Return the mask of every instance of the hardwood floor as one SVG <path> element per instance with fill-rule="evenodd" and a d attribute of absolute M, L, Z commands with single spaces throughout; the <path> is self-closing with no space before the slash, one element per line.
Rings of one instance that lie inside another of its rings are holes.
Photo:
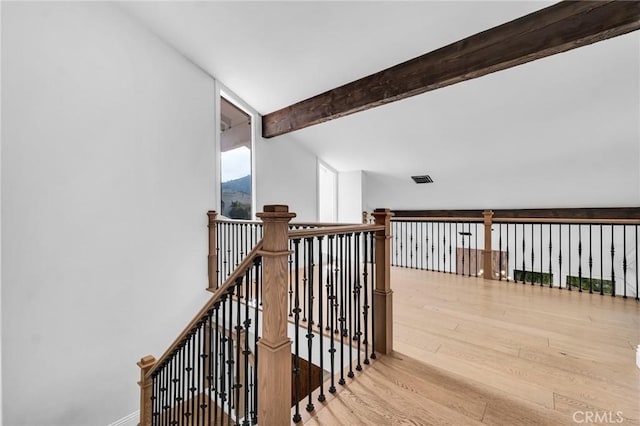
<path fill-rule="evenodd" d="M 394 293 L 394 354 L 381 357 L 325 403 L 316 403 L 316 410 L 302 418 L 310 425 L 464 425 L 484 424 L 501 425 L 640 424 L 640 371 L 635 364 L 635 348 L 640 342 L 640 303 L 633 300 L 553 289 L 399 268 L 392 268 L 392 286 Z"/>

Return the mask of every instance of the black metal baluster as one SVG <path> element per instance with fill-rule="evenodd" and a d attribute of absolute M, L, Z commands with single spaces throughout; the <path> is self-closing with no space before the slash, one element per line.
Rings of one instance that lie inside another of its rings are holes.
<path fill-rule="evenodd" d="M 289 317 L 293 317 L 292 307 L 293 309 L 293 258 L 292 254 L 289 254 L 288 258 L 289 274 L 289 289 L 288 293 L 289 297 L 289 301 L 288 305 L 289 309 Z M 291 239 L 289 242 L 289 247 L 291 250 L 292 243 Z"/>
<path fill-rule="evenodd" d="M 434 241 L 436 241 L 436 238 L 434 228 L 434 222 L 431 222 L 431 237 L 432 235 L 431 242 L 431 253 L 432 263 L 431 270 L 436 270 L 435 267 L 435 257 L 434 250 L 435 246 L 434 245 Z"/>
<path fill-rule="evenodd" d="M 535 259 L 534 250 L 534 225 L 535 224 L 531 223 L 531 285 L 534 285 L 534 278 L 535 280 L 534 273 L 534 257 Z"/>
<path fill-rule="evenodd" d="M 456 269 L 455 274 L 458 275 L 458 241 L 457 239 L 459 234 L 458 231 L 458 222 L 455 222 L 455 228 L 456 244 L 455 249 L 456 247 L 455 255 L 456 259 L 455 261 Z M 461 262 L 464 262 L 464 256 L 461 260 Z"/>
<path fill-rule="evenodd" d="M 167 389 L 165 386 L 165 377 L 164 364 L 160 368 L 160 412 L 159 425 L 166 425 L 166 421 L 167 415 L 166 416 L 167 407 L 166 409 L 167 403 L 166 397 L 167 393 Z"/>
<path fill-rule="evenodd" d="M 475 250 L 474 254 L 475 260 L 475 275 L 477 278 L 478 274 L 478 240 L 477 223 L 478 222 L 474 223 L 475 243 Z"/>
<path fill-rule="evenodd" d="M 258 342 L 260 338 L 259 334 L 260 330 L 259 319 L 259 309 L 257 301 L 254 307 L 255 328 L 254 326 L 254 363 L 253 370 L 254 374 L 253 381 L 254 386 L 253 389 L 253 401 L 252 424 L 258 424 L 258 395 L 259 391 L 258 382 L 258 361 L 259 357 Z M 258 257 L 255 262 L 256 280 L 256 288 L 257 288 L 262 286 L 261 263 L 262 258 Z"/>
<path fill-rule="evenodd" d="M 375 298 L 373 297 L 376 283 L 375 268 L 374 236 L 374 233 L 370 233 L 370 254 L 371 258 L 370 267 L 371 299 L 371 318 L 375 320 Z M 372 359 L 376 359 L 375 346 L 375 321 L 372 321 L 371 328 L 372 343 L 371 347 L 372 351 L 370 357 Z"/>
<path fill-rule="evenodd" d="M 462 230 L 460 233 L 462 236 L 462 253 L 461 251 L 462 256 L 461 263 L 461 275 L 465 277 L 465 252 L 466 248 L 465 245 L 465 234 L 466 232 L 464 228 L 464 222 L 462 222 L 461 226 Z"/>
<path fill-rule="evenodd" d="M 314 266 L 313 260 L 314 256 L 313 245 L 313 238 L 307 238 L 306 241 L 308 245 L 308 267 L 309 271 L 308 292 L 309 298 L 308 302 L 309 308 L 309 320 L 307 326 L 307 335 L 306 335 L 308 347 L 308 362 L 309 364 L 307 370 L 307 386 L 308 402 L 305 409 L 309 412 L 314 411 L 314 405 L 312 401 L 312 377 L 313 343 L 314 334 L 312 329 L 313 323 L 313 308 Z"/>
<path fill-rule="evenodd" d="M 603 226 L 601 223 L 600 228 L 600 281 L 600 295 L 604 295 L 604 283 L 603 278 L 604 280 L 604 276 L 603 249 Z"/>
<path fill-rule="evenodd" d="M 157 421 L 159 411 L 158 408 L 159 383 L 158 379 L 158 375 L 155 371 L 151 376 L 152 384 L 152 393 L 151 397 L 152 405 L 152 409 L 151 418 L 152 426 L 158 425 L 158 419 Z"/>
<path fill-rule="evenodd" d="M 593 266 L 592 251 L 592 226 L 593 225 L 589 224 L 589 257 L 588 261 L 589 269 L 589 293 L 593 293 L 592 271 Z"/>
<path fill-rule="evenodd" d="M 220 388 L 220 380 L 219 365 L 221 365 L 219 361 L 220 355 L 220 350 L 219 346 L 220 340 L 220 326 L 219 321 L 220 307 L 220 303 L 216 302 L 214 305 L 215 318 L 214 333 L 214 355 L 215 361 L 213 367 L 213 377 L 214 387 L 213 392 L 214 420 L 217 425 L 218 413 L 218 399 Z"/>
<path fill-rule="evenodd" d="M 235 401 L 234 400 L 234 374 L 233 376 L 235 361 L 234 357 L 233 342 L 233 296 L 235 287 L 231 286 L 228 290 L 228 295 L 229 313 L 227 330 L 226 331 L 228 335 L 226 348 L 228 360 L 226 368 L 227 373 L 228 393 L 227 404 L 228 402 L 228 413 L 227 417 L 228 421 L 228 426 L 232 426 L 233 410 Z"/>
<path fill-rule="evenodd" d="M 623 298 L 627 299 L 627 269 L 626 244 L 626 225 L 622 224 L 623 232 L 623 287 L 624 285 L 623 292 Z"/>
<path fill-rule="evenodd" d="M 552 224 L 549 224 L 549 267 L 550 285 L 550 289 L 553 285 L 552 266 Z"/>
<path fill-rule="evenodd" d="M 516 274 L 516 270 L 518 263 L 517 253 L 518 253 L 517 232 L 517 223 L 514 223 L 514 272 L 513 280 L 514 278 L 514 283 L 518 282 Z"/>
<path fill-rule="evenodd" d="M 578 237 L 579 238 L 578 245 L 578 262 L 579 288 L 578 292 L 582 292 L 582 250 L 581 231 L 582 225 L 578 224 L 578 232 L 579 230 Z"/>
<path fill-rule="evenodd" d="M 333 337 L 331 335 L 335 329 L 335 318 L 334 316 L 336 304 L 335 287 L 335 255 L 334 257 L 335 249 L 334 243 L 335 241 L 334 235 L 329 235 L 329 253 L 330 263 L 329 284 L 330 282 L 329 291 L 329 305 L 331 305 L 331 309 L 329 309 L 330 317 L 329 315 L 330 323 L 330 336 L 329 334 L 330 346 L 329 352 L 330 354 L 330 382 L 329 393 L 335 393 L 336 391 L 334 380 L 335 374 L 335 345 Z"/>
<path fill-rule="evenodd" d="M 368 332 L 369 316 L 368 314 L 370 306 L 369 307 L 368 290 L 368 271 L 367 262 L 369 261 L 368 254 L 368 239 L 370 235 L 369 233 L 365 233 L 363 236 L 364 241 L 363 248 L 364 265 L 363 266 L 363 281 L 364 297 L 363 312 L 364 334 L 364 338 L 363 342 L 364 346 L 364 354 L 365 358 L 363 362 L 365 365 L 369 365 L 368 349 L 369 334 Z"/>
<path fill-rule="evenodd" d="M 322 250 L 323 236 L 318 236 L 317 238 L 319 251 L 318 260 L 318 281 L 319 303 L 318 307 L 319 317 L 318 330 L 319 328 L 319 351 L 320 371 L 324 372 L 324 366 L 323 362 L 324 356 L 323 339 L 323 301 L 324 297 L 322 287 L 323 289 L 323 271 Z M 318 401 L 323 402 L 327 399 L 324 393 L 324 380 L 320 379 L 320 389 L 318 397 Z M 327 264 L 329 264 L 329 259 L 327 259 Z"/>
<path fill-rule="evenodd" d="M 445 272 L 446 266 L 446 223 L 442 222 L 443 228 L 442 232 L 443 238 L 443 244 L 442 249 L 443 261 L 442 272 Z"/>
<path fill-rule="evenodd" d="M 413 260 L 414 262 L 413 242 L 414 238 L 413 231 L 413 226 L 414 222 L 408 222 L 409 228 L 409 240 L 408 244 L 409 252 L 409 262 L 408 266 L 412 268 L 414 267 Z"/>
<path fill-rule="evenodd" d="M 195 333 L 195 338 L 196 340 L 195 345 L 196 349 L 195 358 L 195 380 L 194 385 L 196 389 L 196 395 L 195 420 L 195 424 L 198 426 L 200 417 L 201 396 L 200 389 L 200 376 L 202 376 L 201 361 L 201 328 L 202 327 L 198 326 Z"/>
<path fill-rule="evenodd" d="M 435 239 L 436 245 L 436 255 L 437 263 L 436 270 L 440 272 L 440 224 L 441 223 L 437 222 L 435 223 L 436 229 L 436 235 Z"/>
<path fill-rule="evenodd" d="M 540 234 L 540 286 L 543 286 L 543 228 L 542 223 L 539 224 Z"/>
<path fill-rule="evenodd" d="M 187 418 L 193 423 L 194 414 L 195 410 L 195 389 L 196 391 L 195 382 L 195 334 L 192 330 L 189 337 L 189 365 L 188 370 L 190 378 L 189 379 L 189 390 L 190 394 L 189 409 L 187 414 Z"/>
<path fill-rule="evenodd" d="M 509 272 L 510 266 L 509 262 L 510 258 L 509 241 L 509 223 L 507 223 L 506 226 L 506 257 L 505 261 L 506 261 L 505 269 L 506 273 L 505 274 L 507 282 L 509 282 L 510 281 L 509 276 Z M 500 257 L 502 258 L 502 253 L 500 253 Z M 514 246 L 515 244 L 515 239 L 514 241 Z M 501 272 L 502 274 L 502 269 Z"/>
<path fill-rule="evenodd" d="M 350 379 L 354 377 L 353 368 L 353 343 L 352 345 L 353 337 L 353 314 L 352 316 L 354 301 L 353 299 L 354 295 L 352 274 L 353 272 L 353 265 L 352 246 L 353 234 L 348 234 L 346 239 L 347 247 L 347 269 L 348 267 L 347 284 L 348 288 L 346 289 L 348 302 L 348 312 L 347 327 L 349 351 L 349 370 L 347 375 Z"/>
<path fill-rule="evenodd" d="M 220 301 L 222 309 L 221 324 L 220 353 L 221 353 L 219 390 L 221 419 L 224 419 L 224 409 L 227 398 L 226 368 L 227 364 L 226 351 L 227 333 L 225 329 L 226 315 L 226 301 L 227 295 L 223 294 Z"/>
<path fill-rule="evenodd" d="M 216 402 L 213 391 L 214 383 L 213 367 L 215 360 L 213 350 L 214 335 L 213 330 L 213 317 L 214 309 L 209 309 L 207 313 L 208 317 L 208 326 L 207 330 L 208 336 L 206 352 L 208 355 L 207 359 L 208 363 L 207 373 L 208 405 L 208 416 L 207 425 L 212 425 L 212 405 L 216 405 Z M 246 301 L 248 302 L 248 295 Z"/>
<path fill-rule="evenodd" d="M 343 386 L 346 382 L 344 376 L 344 371 L 345 367 L 344 362 L 344 349 L 345 351 L 344 339 L 346 332 L 346 303 L 345 290 L 346 286 L 345 277 L 346 269 L 344 247 L 344 235 L 338 235 L 339 240 L 340 260 L 340 268 L 341 270 L 339 283 L 340 307 L 340 315 L 339 319 L 340 333 L 340 378 L 338 383 Z"/>
<path fill-rule="evenodd" d="M 355 306 L 356 326 L 357 350 L 357 360 L 356 371 L 362 371 L 361 360 L 361 334 L 360 301 L 360 291 L 361 287 L 360 276 L 360 259 L 361 237 L 361 233 L 356 233 L 355 236 L 356 245 L 355 256 L 355 270 L 354 277 L 355 279 L 354 296 L 356 307 Z"/>
<path fill-rule="evenodd" d="M 299 340 L 300 318 L 301 310 L 299 304 L 299 247 L 300 239 L 294 239 L 294 274 L 295 278 L 294 293 L 294 325 L 295 329 L 294 334 L 294 370 L 293 368 L 294 380 L 295 412 L 294 411 L 293 421 L 297 423 L 301 421 L 301 417 L 299 407 L 299 395 L 301 383 L 300 382 Z"/>
<path fill-rule="evenodd" d="M 398 248 L 399 244 L 398 237 L 399 233 L 398 229 L 400 223 L 396 221 L 392 222 L 393 232 L 393 241 L 395 242 L 394 247 L 394 258 L 395 260 L 393 266 L 398 266 Z"/>
<path fill-rule="evenodd" d="M 471 222 L 468 222 L 468 231 L 467 231 L 469 236 L 468 245 L 468 271 L 468 275 L 470 278 L 471 274 L 471 249 L 472 239 L 471 226 Z"/>
<path fill-rule="evenodd" d="M 238 278 L 236 286 L 236 319 L 234 328 L 236 333 L 235 338 L 235 374 L 234 381 L 235 389 L 234 404 L 236 417 L 235 424 L 240 425 L 241 391 L 243 385 L 241 381 L 241 369 L 242 365 L 241 360 L 241 341 L 243 330 L 241 315 L 242 306 L 241 301 L 243 280 L 242 278 Z M 249 269 L 245 273 L 246 285 L 249 286 Z"/>
<path fill-rule="evenodd" d="M 307 298 L 308 276 L 308 272 L 307 268 L 308 260 L 308 255 L 307 246 L 305 242 L 302 245 L 303 254 L 302 258 L 303 264 L 303 279 L 302 283 L 303 295 L 302 302 L 303 308 L 303 312 L 302 321 L 307 323 Z"/>
<path fill-rule="evenodd" d="M 611 296 L 615 296 L 616 290 L 615 272 L 614 267 L 615 264 L 614 259 L 615 252 L 614 243 L 614 226 L 615 225 L 611 224 L 611 265 L 612 287 L 612 291 Z"/>
<path fill-rule="evenodd" d="M 452 224 L 453 223 L 449 222 L 449 273 L 452 273 Z"/>
<path fill-rule="evenodd" d="M 568 247 L 568 270 L 569 272 L 568 274 L 571 278 L 571 255 L 572 251 L 571 250 L 572 240 L 571 235 L 572 225 L 568 224 L 569 229 L 568 238 L 569 242 Z M 570 292 L 572 289 L 572 287 L 570 278 L 567 284 L 567 288 Z"/>
<path fill-rule="evenodd" d="M 559 240 L 559 253 L 558 257 L 559 263 L 559 289 L 562 289 L 562 224 L 558 224 Z"/>
<path fill-rule="evenodd" d="M 636 244 L 636 248 L 635 252 L 636 254 L 636 300 L 640 300 L 640 296 L 638 293 L 638 225 L 636 225 L 636 238 L 635 242 Z M 602 287 L 602 284 L 599 285 Z"/>
<path fill-rule="evenodd" d="M 525 225 L 523 222 L 522 227 L 522 277 L 522 283 L 524 284 L 526 283 L 526 279 L 525 254 Z"/>
<path fill-rule="evenodd" d="M 178 349 L 176 349 L 171 356 L 169 360 L 171 371 L 171 382 L 170 384 L 171 388 L 169 400 L 172 406 L 171 413 L 171 424 L 174 425 L 179 424 L 178 411 L 178 406 L 180 403 L 180 397 L 178 393 L 178 383 L 181 381 L 178 377 Z"/>
<path fill-rule="evenodd" d="M 429 222 L 426 222 L 425 225 L 426 225 L 425 229 L 426 233 L 426 243 L 425 248 L 426 246 L 426 270 L 429 270 Z"/>
<path fill-rule="evenodd" d="M 424 257 L 424 247 L 422 244 L 422 242 L 424 238 L 424 231 L 423 222 L 419 221 L 418 220 L 417 225 L 419 230 L 418 235 L 416 241 L 416 247 L 418 248 L 419 256 L 419 260 L 420 264 L 419 267 L 421 270 L 424 269 L 423 259 Z"/>
<path fill-rule="evenodd" d="M 243 398 L 244 418 L 243 425 L 249 425 L 249 420 L 249 361 L 250 347 L 249 336 L 251 329 L 251 321 L 249 307 L 249 300 L 250 288 L 253 282 L 252 275 L 249 271 L 255 272 L 255 260 L 254 262 L 254 267 L 247 272 L 245 291 L 245 310 L 243 326 L 244 326 L 244 349 L 242 353 L 243 357 L 244 379 L 244 394 Z"/>

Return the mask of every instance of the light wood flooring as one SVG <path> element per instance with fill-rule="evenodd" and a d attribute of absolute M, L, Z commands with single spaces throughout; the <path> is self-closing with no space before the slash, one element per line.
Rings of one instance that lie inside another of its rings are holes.
<path fill-rule="evenodd" d="M 304 413 L 303 422 L 310 425 L 503 425 L 640 424 L 640 369 L 635 366 L 635 348 L 640 342 L 640 303 L 635 300 L 526 285 L 501 282 L 400 268 L 392 268 L 392 286 L 394 293 L 394 354 L 380 357 L 323 404 L 315 402 L 315 412 Z"/>

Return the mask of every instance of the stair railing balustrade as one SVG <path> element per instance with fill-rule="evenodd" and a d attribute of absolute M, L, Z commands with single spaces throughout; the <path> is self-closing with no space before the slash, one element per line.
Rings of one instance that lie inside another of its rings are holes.
<path fill-rule="evenodd" d="M 140 425 L 145 426 L 157 425 L 280 424 L 301 420 L 299 401 L 306 400 L 306 412 L 315 410 L 314 396 L 321 405 L 326 400 L 325 385 L 329 393 L 336 393 L 336 382 L 342 386 L 367 364 L 379 354 L 386 354 L 392 351 L 392 294 L 389 277 L 391 212 L 386 208 L 374 212 L 375 224 L 365 225 L 289 224 L 294 215 L 285 205 L 264 206 L 260 227 L 248 222 L 240 223 L 242 232 L 219 224 L 213 211 L 209 213 L 209 289 L 213 294 L 211 298 L 159 359 L 147 356 L 140 360 L 141 378 Z M 220 285 L 220 257 L 228 256 L 220 249 L 222 241 L 233 244 L 226 264 L 238 263 Z M 321 372 L 318 392 L 311 384 L 311 365 L 317 363 Z M 301 379 L 301 361 L 310 364 L 305 381 Z"/>
<path fill-rule="evenodd" d="M 574 209 L 427 211 L 397 211 L 392 223 L 392 265 L 487 278 L 502 281 L 551 287 L 571 291 L 595 293 L 602 295 L 629 297 L 639 300 L 638 241 L 638 227 L 640 223 L 640 208 L 605 208 L 601 209 Z"/>

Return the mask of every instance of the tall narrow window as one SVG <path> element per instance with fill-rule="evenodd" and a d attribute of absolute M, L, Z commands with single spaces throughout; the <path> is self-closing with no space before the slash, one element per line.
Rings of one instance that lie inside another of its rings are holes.
<path fill-rule="evenodd" d="M 221 214 L 233 219 L 251 219 L 253 210 L 252 201 L 252 179 L 251 174 L 252 166 L 252 143 L 251 120 L 249 115 L 224 98 L 221 98 L 221 135 L 220 139 L 221 165 Z"/>
<path fill-rule="evenodd" d="M 322 162 L 318 161 L 318 221 L 323 222 L 333 223 L 337 222 L 337 175 L 336 171 L 332 169 Z"/>

